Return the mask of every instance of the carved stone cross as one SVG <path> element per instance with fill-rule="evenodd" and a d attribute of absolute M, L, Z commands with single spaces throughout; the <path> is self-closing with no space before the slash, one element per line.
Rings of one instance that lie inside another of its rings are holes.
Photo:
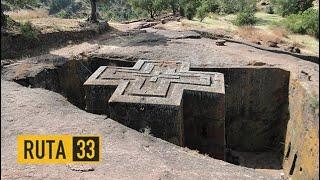
<path fill-rule="evenodd" d="M 111 119 L 113 119 L 127 126 L 137 130 L 142 131 L 147 128 L 151 129 L 151 134 L 158 137 L 181 146 L 187 146 L 193 149 L 197 149 L 212 156 L 220 159 L 224 159 L 225 140 L 224 133 L 224 94 L 225 94 L 223 74 L 219 73 L 189 71 L 190 65 L 188 62 L 173 61 L 160 61 L 140 60 L 132 67 L 113 67 L 103 66 L 98 69 L 84 84 L 86 92 L 86 107 L 89 112 L 109 115 Z"/>

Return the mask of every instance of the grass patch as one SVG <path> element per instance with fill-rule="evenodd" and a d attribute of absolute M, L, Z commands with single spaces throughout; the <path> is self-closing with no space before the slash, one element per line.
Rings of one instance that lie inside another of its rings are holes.
<path fill-rule="evenodd" d="M 257 17 L 257 24 L 256 22 L 255 27 L 266 30 L 271 29 L 275 26 L 278 26 L 278 24 L 281 20 L 285 19 L 284 18 L 276 14 L 269 14 L 262 12 L 258 12 L 254 15 Z"/>
<path fill-rule="evenodd" d="M 21 10 L 12 11 L 5 13 L 10 16 L 13 20 L 22 22 L 25 21 L 30 21 L 28 20 L 33 19 L 49 17 L 48 12 L 48 11 L 41 9 L 32 10 L 24 9 L 19 9 Z"/>
<path fill-rule="evenodd" d="M 38 39 L 38 31 L 34 28 L 30 22 L 25 22 L 27 23 L 21 23 L 20 28 L 20 30 L 23 36 L 26 37 L 26 38 L 31 40 Z"/>
<path fill-rule="evenodd" d="M 185 27 L 197 29 L 201 28 L 208 29 L 219 29 L 232 30 L 236 30 L 237 28 L 232 22 L 235 20 L 236 16 L 234 15 L 220 15 L 212 13 L 209 13 L 209 14 L 206 18 L 205 17 L 201 23 L 200 20 L 201 19 L 195 18 L 192 20 L 182 20 L 181 22 L 183 27 L 184 26 Z"/>

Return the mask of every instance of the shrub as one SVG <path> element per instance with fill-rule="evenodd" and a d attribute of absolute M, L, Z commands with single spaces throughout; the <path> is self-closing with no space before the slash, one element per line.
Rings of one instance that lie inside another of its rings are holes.
<path fill-rule="evenodd" d="M 56 14 L 56 16 L 63 19 L 67 19 L 70 18 L 70 14 L 64 10 L 62 10 Z"/>
<path fill-rule="evenodd" d="M 218 12 L 219 10 L 219 6 L 218 1 L 214 0 L 208 0 L 204 2 L 206 3 L 208 7 L 208 11 L 211 12 Z"/>
<path fill-rule="evenodd" d="M 272 0 L 272 3 L 276 5 L 278 13 L 282 15 L 282 16 L 286 16 L 292 14 L 297 14 L 303 12 L 309 8 L 313 6 L 313 0 Z"/>
<path fill-rule="evenodd" d="M 131 6 L 128 2 L 120 2 L 118 1 L 119 4 L 113 3 L 101 3 L 99 9 L 99 10 L 101 13 L 102 18 L 108 20 L 123 21 L 133 19 L 137 19 L 141 17 L 146 18 L 144 17 L 148 17 L 148 15 L 146 11 L 141 11 L 143 10 L 138 11 L 134 11 Z"/>
<path fill-rule="evenodd" d="M 27 23 L 22 23 L 20 26 L 20 30 L 23 36 L 29 39 L 38 39 L 38 33 L 36 29 L 34 28 L 30 22 L 25 22 Z"/>
<path fill-rule="evenodd" d="M 78 2 L 72 1 L 70 7 L 69 6 L 70 11 L 74 12 L 78 12 L 77 11 L 83 8 L 83 3 L 82 2 Z"/>
<path fill-rule="evenodd" d="M 283 21 L 283 25 L 289 30 L 295 33 L 305 33 L 305 29 L 303 27 L 303 19 L 301 15 L 297 14 L 293 14 L 289 16 Z"/>
<path fill-rule="evenodd" d="M 220 3 L 220 12 L 223 13 L 228 14 L 238 12 L 238 6 L 237 8 L 238 1 L 236 0 L 221 0 Z"/>
<path fill-rule="evenodd" d="M 242 12 L 247 9 L 252 9 L 254 12 L 256 9 L 256 0 L 220 0 L 219 7 L 221 13 L 232 14 L 230 13 Z"/>
<path fill-rule="evenodd" d="M 187 3 L 184 9 L 185 17 L 186 15 L 187 19 L 192 20 L 193 18 L 196 14 L 197 9 L 195 8 L 198 8 L 191 3 Z"/>
<path fill-rule="evenodd" d="M 193 17 L 197 14 L 197 8 L 203 4 L 201 3 L 206 1 L 204 0 L 180 0 L 179 4 L 180 8 L 179 11 L 181 16 L 185 16 L 186 17 L 190 20 L 194 18 Z"/>
<path fill-rule="evenodd" d="M 168 8 L 171 9 L 172 13 L 175 14 L 178 12 L 179 2 L 179 0 L 165 0 L 164 3 L 166 3 Z"/>
<path fill-rule="evenodd" d="M 37 5 L 41 2 L 38 0 L 15 0 L 13 1 L 7 1 L 5 2 L 14 9 L 17 8 L 24 8 L 27 6 L 25 5 L 35 6 L 39 6 Z"/>
<path fill-rule="evenodd" d="M 265 10 L 266 13 L 270 14 L 274 14 L 274 9 L 272 5 L 268 5 Z"/>
<path fill-rule="evenodd" d="M 202 22 L 205 17 L 206 17 L 209 12 L 209 7 L 207 3 L 205 2 L 203 2 L 196 10 L 197 17 L 201 20 L 199 21 Z"/>
<path fill-rule="evenodd" d="M 179 11 L 179 15 L 185 17 L 185 13 L 184 6 L 183 8 L 180 4 Z"/>
<path fill-rule="evenodd" d="M 219 6 L 216 1 L 212 0 L 204 0 L 199 3 L 200 4 L 198 8 L 196 8 L 196 12 L 197 16 L 200 20 L 202 22 L 204 18 L 208 15 L 209 12 L 217 12 L 219 8 Z"/>
<path fill-rule="evenodd" d="M 140 14 L 138 15 L 136 12 L 131 11 L 128 9 L 121 9 L 123 10 L 113 11 L 107 11 L 106 14 L 103 15 L 103 18 L 108 20 L 123 21 L 129 20 L 132 19 L 139 18 L 139 15 L 141 15 L 142 17 L 142 14 Z M 144 15 L 143 17 L 147 17 L 149 15 L 145 14 Z"/>
<path fill-rule="evenodd" d="M 135 8 L 137 10 L 142 10 L 148 12 L 148 13 L 152 19 L 153 18 L 161 13 L 161 11 L 165 8 L 165 4 L 163 0 L 131 0 L 129 1 L 133 8 Z"/>
<path fill-rule="evenodd" d="M 319 10 L 313 9 L 314 8 L 309 8 L 309 9 L 305 11 L 301 14 L 293 14 L 288 16 L 282 23 L 285 27 L 287 29 L 295 33 L 306 34 L 308 34 L 316 37 L 319 38 L 319 18 L 318 20 L 319 14 Z"/>
<path fill-rule="evenodd" d="M 5 15 L 1 9 L 1 30 L 2 28 L 11 29 L 16 29 L 20 24 L 12 19 L 9 15 Z"/>
<path fill-rule="evenodd" d="M 304 20 L 303 21 L 304 26 L 306 29 L 306 33 L 310 35 L 312 35 L 318 38 L 319 38 L 319 10 L 318 10 L 311 8 L 307 9 L 309 10 L 304 11 L 302 15 Z"/>
<path fill-rule="evenodd" d="M 53 0 L 50 4 L 49 14 L 53 14 L 57 13 L 61 10 L 67 7 L 73 3 L 73 0 Z"/>
<path fill-rule="evenodd" d="M 1 28 L 4 27 L 8 26 L 7 25 L 7 18 L 9 16 L 4 14 L 2 8 L 1 10 Z"/>
<path fill-rule="evenodd" d="M 234 24 L 238 26 L 253 25 L 257 22 L 257 18 L 255 16 L 255 12 L 251 10 L 245 10 L 242 12 L 238 13 L 235 21 Z"/>

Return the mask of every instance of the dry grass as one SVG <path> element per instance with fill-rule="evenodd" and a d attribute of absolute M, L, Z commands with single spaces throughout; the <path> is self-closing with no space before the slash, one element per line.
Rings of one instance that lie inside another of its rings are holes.
<path fill-rule="evenodd" d="M 15 73 L 15 77 L 19 77 L 23 75 L 28 72 L 28 71 L 31 67 L 31 65 L 27 63 L 23 63 L 25 64 L 22 64 L 18 67 L 16 72 Z"/>
<path fill-rule="evenodd" d="M 284 39 L 285 37 L 283 33 L 280 33 L 280 31 L 277 33 L 271 33 L 264 30 L 260 29 L 250 26 L 243 26 L 245 27 L 241 27 L 237 30 L 237 34 L 242 38 L 249 41 L 254 42 L 258 42 L 265 43 L 269 42 L 284 43 Z"/>
<path fill-rule="evenodd" d="M 39 9 L 33 10 L 21 9 L 23 10 L 12 11 L 5 13 L 10 16 L 13 20 L 21 22 L 30 21 L 28 20 L 33 19 L 49 17 L 48 13 L 49 12 L 43 9 Z"/>
<path fill-rule="evenodd" d="M 313 55 L 319 56 L 319 40 L 314 37 L 312 37 L 308 35 L 290 34 L 289 35 L 290 41 L 296 45 L 298 46 L 295 46 L 301 48 L 302 52 Z"/>
<path fill-rule="evenodd" d="M 210 30 L 219 28 L 220 29 L 224 29 L 230 31 L 236 30 L 238 28 L 231 22 L 235 19 L 235 15 L 225 15 L 209 14 L 208 18 L 207 16 L 201 23 L 197 18 L 194 18 L 194 20 L 189 20 L 185 19 L 181 20 L 182 27 L 183 26 L 187 28 L 198 29 L 200 30 L 203 29 Z"/>
<path fill-rule="evenodd" d="M 271 32 L 278 37 L 281 37 L 288 38 L 288 33 L 289 35 L 288 31 L 285 30 L 285 29 L 278 27 L 270 27 Z"/>
<path fill-rule="evenodd" d="M 39 18 L 30 20 L 30 22 L 44 33 L 50 32 L 63 31 L 71 31 L 80 29 L 80 24 L 83 23 L 84 23 L 84 21 L 77 19 L 63 19 L 50 17 L 48 18 Z"/>
<path fill-rule="evenodd" d="M 315 38 L 307 35 L 303 35 L 293 34 L 289 33 L 283 29 L 278 27 L 270 27 L 270 29 L 259 29 L 261 28 L 246 26 L 248 27 L 239 27 L 237 31 L 236 32 L 239 37 L 243 39 L 254 43 L 259 42 L 264 45 L 267 45 L 267 42 L 273 42 L 277 43 L 281 46 L 291 46 L 295 47 L 300 48 L 302 52 L 307 54 L 319 56 L 319 41 Z"/>
<path fill-rule="evenodd" d="M 296 41 L 294 41 L 290 44 L 294 47 L 303 48 L 305 48 L 305 46 L 300 43 Z"/>

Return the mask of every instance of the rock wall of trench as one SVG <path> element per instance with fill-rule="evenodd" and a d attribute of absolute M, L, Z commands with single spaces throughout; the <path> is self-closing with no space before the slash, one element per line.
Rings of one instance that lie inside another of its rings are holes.
<path fill-rule="evenodd" d="M 84 110 L 86 105 L 85 100 L 85 92 L 83 84 L 96 69 L 101 66 L 131 66 L 133 62 L 127 61 L 121 61 L 114 59 L 108 59 L 94 58 L 96 57 L 81 59 L 76 59 L 70 60 L 62 57 L 58 57 L 58 63 L 54 62 L 54 68 L 48 68 L 44 69 L 38 73 L 26 76 L 22 78 L 15 79 L 16 82 L 24 86 L 29 86 L 33 88 L 42 88 L 56 92 L 61 94 L 66 97 L 68 101 L 80 108 Z"/>
<path fill-rule="evenodd" d="M 292 78 L 290 80 L 289 98 L 290 102 L 289 110 L 290 108 L 290 120 L 288 121 L 286 137 L 285 144 L 285 150 L 283 162 L 283 167 L 287 176 L 291 177 L 293 179 L 319 179 L 319 114 L 318 95 L 311 94 L 308 90 L 307 83 L 298 81 Z"/>
<path fill-rule="evenodd" d="M 225 74 L 226 90 L 226 130 L 227 146 L 231 148 L 240 148 L 240 150 L 261 150 L 264 146 L 276 148 L 275 151 L 280 151 L 279 154 L 286 177 L 294 179 L 319 179 L 319 94 L 312 94 L 308 83 L 299 81 L 288 72 L 280 69 L 272 68 L 209 68 L 211 69 L 194 68 L 194 70 L 203 70 L 221 72 Z M 258 135 L 262 131 L 268 132 L 263 136 Z M 269 124 L 262 124 L 268 120 Z M 266 137 L 270 139 L 265 141 Z"/>
<path fill-rule="evenodd" d="M 1 59 L 12 58 L 18 58 L 22 56 L 31 55 L 35 55 L 39 51 L 45 51 L 54 46 L 60 46 L 61 44 L 65 44 L 69 41 L 77 42 L 94 37 L 108 30 L 109 26 L 105 23 L 101 23 L 95 27 L 92 27 L 75 31 L 66 31 L 46 33 L 39 33 L 36 38 L 28 37 L 22 34 L 1 33 Z"/>
<path fill-rule="evenodd" d="M 33 76 L 28 76 L 24 78 L 15 80 L 18 83 L 25 86 L 29 86 L 33 88 L 44 88 L 61 94 L 66 97 L 68 101 L 80 108 L 84 109 L 85 105 L 84 96 L 84 90 L 82 86 L 84 81 L 92 74 L 84 67 L 89 65 L 87 62 L 81 62 L 74 60 L 70 61 L 66 61 L 63 65 L 53 68 L 44 69 L 39 73 Z"/>
<path fill-rule="evenodd" d="M 289 118 L 288 105 L 288 90 L 290 73 L 281 69 L 273 68 L 196 68 L 194 70 L 199 70 L 216 72 L 220 72 L 225 75 L 226 93 L 226 135 L 227 147 L 233 150 L 245 152 L 255 152 L 274 151 L 281 155 L 283 151 L 283 147 L 286 130 L 286 125 Z"/>

